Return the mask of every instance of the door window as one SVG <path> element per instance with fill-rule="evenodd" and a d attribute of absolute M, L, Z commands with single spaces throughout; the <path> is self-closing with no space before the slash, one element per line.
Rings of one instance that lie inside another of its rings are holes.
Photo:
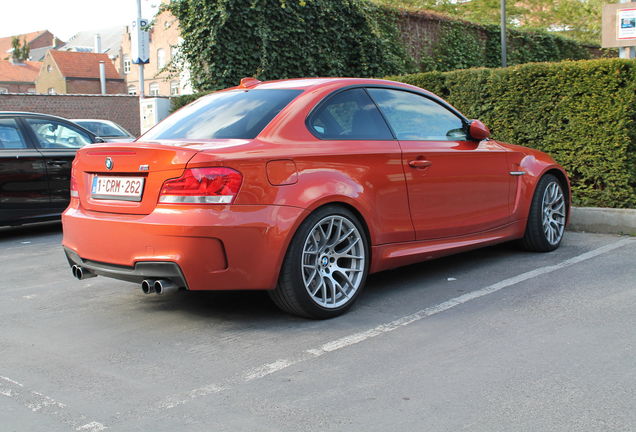
<path fill-rule="evenodd" d="M 11 118 L 0 118 L 0 149 L 23 149 L 27 147 L 16 121 Z"/>
<path fill-rule="evenodd" d="M 345 140 L 394 140 L 393 136 L 377 108 L 364 89 L 357 88 L 338 93 L 327 100 L 309 119 L 309 128 L 315 136 L 322 139 Z"/>
<path fill-rule="evenodd" d="M 462 120 L 454 113 L 436 102 L 424 96 L 406 91 L 377 88 L 369 88 L 368 92 L 377 104 L 396 134 L 398 140 L 405 140 L 456 141 L 467 140 L 467 135 Z"/>
<path fill-rule="evenodd" d="M 31 127 L 37 138 L 37 144 L 40 148 L 57 149 L 68 149 L 79 148 L 92 142 L 88 135 L 70 126 L 54 120 L 30 118 L 27 118 L 26 121 Z"/>

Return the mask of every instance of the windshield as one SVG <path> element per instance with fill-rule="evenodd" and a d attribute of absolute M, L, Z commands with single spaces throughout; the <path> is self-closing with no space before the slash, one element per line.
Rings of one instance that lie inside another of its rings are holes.
<path fill-rule="evenodd" d="M 180 139 L 254 139 L 276 115 L 293 99 L 302 92 L 301 90 L 279 89 L 269 89 L 267 90 L 236 90 L 219 92 L 204 97 L 183 108 L 160 123 L 142 137 L 143 140 Z"/>
<path fill-rule="evenodd" d="M 74 121 L 78 124 L 93 133 L 97 136 L 102 137 L 131 137 L 131 135 L 126 131 L 124 129 L 113 123 L 102 122 L 96 121 Z"/>

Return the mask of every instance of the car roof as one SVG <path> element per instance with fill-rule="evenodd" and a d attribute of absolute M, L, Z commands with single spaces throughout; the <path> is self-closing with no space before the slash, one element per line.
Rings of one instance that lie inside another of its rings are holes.
<path fill-rule="evenodd" d="M 383 85 L 395 87 L 418 89 L 416 90 L 420 91 L 424 90 L 404 83 L 387 80 L 367 78 L 350 78 L 342 77 L 328 78 L 324 77 L 322 78 L 299 78 L 259 82 L 255 80 L 256 84 L 244 86 L 236 86 L 231 89 L 241 89 L 245 88 L 252 89 L 300 89 L 305 90 L 318 88 L 322 87 L 364 85 Z"/>
<path fill-rule="evenodd" d="M 31 112 L 11 111 L 0 111 L 0 116 L 6 116 L 4 115 L 13 116 L 36 116 L 52 118 L 62 120 L 68 122 L 72 122 L 71 120 L 62 117 L 49 114 Z"/>

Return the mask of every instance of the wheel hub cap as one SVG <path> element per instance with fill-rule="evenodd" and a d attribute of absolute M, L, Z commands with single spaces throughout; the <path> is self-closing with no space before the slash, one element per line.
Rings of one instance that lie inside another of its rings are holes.
<path fill-rule="evenodd" d="M 565 199 L 560 185 L 555 182 L 551 182 L 546 188 L 544 192 L 542 202 L 543 218 L 542 223 L 546 240 L 552 245 L 558 244 L 562 238 L 565 224 Z"/>

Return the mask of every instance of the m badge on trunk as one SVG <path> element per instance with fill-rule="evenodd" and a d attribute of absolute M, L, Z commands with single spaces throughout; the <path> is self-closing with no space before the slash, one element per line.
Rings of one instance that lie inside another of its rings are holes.
<path fill-rule="evenodd" d="M 111 157 L 107 157 L 105 160 L 105 165 L 108 170 L 112 170 L 114 164 L 112 159 Z"/>

